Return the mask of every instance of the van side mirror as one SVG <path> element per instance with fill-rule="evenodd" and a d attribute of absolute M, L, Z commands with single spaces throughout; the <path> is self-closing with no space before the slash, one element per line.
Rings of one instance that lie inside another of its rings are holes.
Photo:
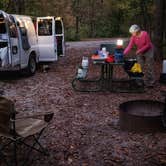
<path fill-rule="evenodd" d="M 27 35 L 27 31 L 25 27 L 20 27 L 21 34 L 22 36 L 26 36 Z"/>

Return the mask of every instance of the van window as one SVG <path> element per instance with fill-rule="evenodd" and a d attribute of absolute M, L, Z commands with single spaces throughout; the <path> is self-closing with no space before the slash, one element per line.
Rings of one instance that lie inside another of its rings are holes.
<path fill-rule="evenodd" d="M 55 24 L 55 28 L 56 34 L 62 34 L 62 26 L 61 21 L 56 21 Z"/>
<path fill-rule="evenodd" d="M 51 36 L 52 34 L 52 19 L 40 19 L 38 22 L 38 35 L 41 36 Z"/>
<path fill-rule="evenodd" d="M 17 29 L 15 23 L 14 17 L 11 15 L 9 15 L 10 20 L 9 21 L 9 31 L 10 37 L 15 38 L 17 37 Z"/>
<path fill-rule="evenodd" d="M 24 50 L 28 50 L 30 47 L 30 43 L 29 43 L 27 29 L 24 27 L 19 27 L 21 35 L 22 46 Z"/>
<path fill-rule="evenodd" d="M 4 18 L 2 14 L 0 16 L 0 34 L 5 34 L 6 32 L 6 27 Z"/>
<path fill-rule="evenodd" d="M 11 24 L 10 23 L 9 28 L 10 37 L 15 38 L 17 37 L 17 30 L 15 24 Z"/>
<path fill-rule="evenodd" d="M 0 23 L 0 34 L 5 34 L 6 32 L 6 28 L 5 23 L 1 22 Z"/>

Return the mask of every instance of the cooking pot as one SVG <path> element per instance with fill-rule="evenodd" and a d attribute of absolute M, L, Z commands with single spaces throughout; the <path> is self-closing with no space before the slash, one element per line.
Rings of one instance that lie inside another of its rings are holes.
<path fill-rule="evenodd" d="M 125 71 L 129 71 L 137 61 L 135 58 L 131 58 L 129 59 L 124 59 L 124 67 Z"/>
<path fill-rule="evenodd" d="M 123 66 L 125 71 L 125 73 L 126 71 L 130 78 L 131 77 L 142 77 L 145 75 L 141 72 L 142 73 L 136 72 L 134 73 L 130 71 L 133 66 L 137 61 L 135 58 L 131 58 L 129 59 L 125 59 L 124 62 L 124 66 Z"/>

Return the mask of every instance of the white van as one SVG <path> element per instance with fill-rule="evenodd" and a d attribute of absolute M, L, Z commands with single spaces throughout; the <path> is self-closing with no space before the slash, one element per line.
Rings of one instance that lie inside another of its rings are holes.
<path fill-rule="evenodd" d="M 50 62 L 58 60 L 58 56 L 63 56 L 65 55 L 65 51 L 64 34 L 64 27 L 62 19 L 59 17 L 56 18 L 52 16 L 47 16 L 49 17 L 37 17 L 37 26 L 36 24 L 37 31 L 38 43 L 40 55 L 39 60 L 41 62 Z"/>
<path fill-rule="evenodd" d="M 36 69 L 36 64 L 38 63 L 39 59 L 39 52 L 38 47 L 37 38 L 34 26 L 31 18 L 27 16 L 14 15 L 8 14 L 0 10 L 0 71 L 9 71 L 26 69 L 26 70 L 29 75 L 33 75 L 35 73 Z"/>
<path fill-rule="evenodd" d="M 36 18 L 34 22 L 32 20 L 30 16 L 14 15 L 8 14 L 0 10 L 0 71 L 9 71 L 26 69 L 26 70 L 29 75 L 33 75 L 35 73 L 38 62 L 50 62 L 57 61 L 59 56 L 65 56 L 64 30 L 63 21 L 59 16 L 58 18 L 52 17 L 40 17 Z"/>

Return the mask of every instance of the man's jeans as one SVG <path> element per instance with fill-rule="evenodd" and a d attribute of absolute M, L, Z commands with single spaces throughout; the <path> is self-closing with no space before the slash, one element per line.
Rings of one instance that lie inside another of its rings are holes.
<path fill-rule="evenodd" d="M 148 85 L 146 86 L 154 84 L 155 80 L 154 75 L 154 53 L 153 49 L 151 49 L 146 52 L 142 54 L 137 55 L 137 61 L 141 66 L 141 67 L 144 72 L 144 77 L 145 85 Z"/>

